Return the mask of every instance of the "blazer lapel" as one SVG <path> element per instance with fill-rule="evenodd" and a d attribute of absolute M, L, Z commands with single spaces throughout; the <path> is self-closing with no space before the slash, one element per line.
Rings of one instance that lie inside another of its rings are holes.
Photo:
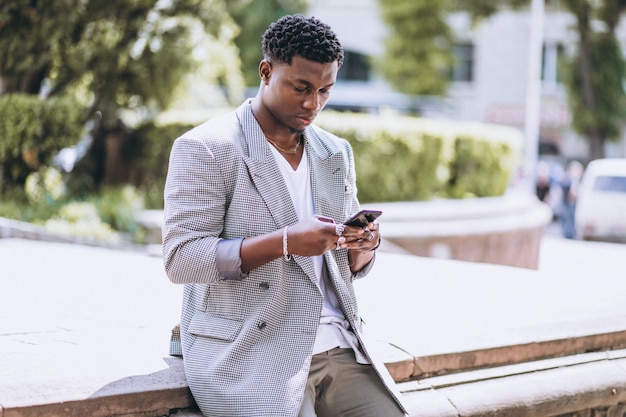
<path fill-rule="evenodd" d="M 313 127 L 309 127 L 305 131 L 306 140 L 305 144 L 307 151 L 311 173 L 311 178 L 313 198 L 316 214 L 333 218 L 336 221 L 343 221 L 348 213 L 344 213 L 346 191 L 346 182 L 347 174 L 344 159 L 340 153 L 332 151 L 320 137 Z"/>
<path fill-rule="evenodd" d="M 245 102 L 237 111 L 238 120 L 242 128 L 242 147 L 244 154 L 243 159 L 248 168 L 252 180 L 259 193 L 265 202 L 276 224 L 279 229 L 296 224 L 298 220 L 297 214 L 291 200 L 290 195 L 279 168 L 270 149 L 260 126 L 252 113 L 249 102 Z M 317 286 L 318 282 L 312 260 L 308 257 L 294 256 L 296 262 Z"/>
<path fill-rule="evenodd" d="M 253 115 L 248 102 L 238 108 L 237 113 L 242 132 L 242 147 L 244 155 L 243 159 L 248 168 L 252 181 L 264 200 L 278 228 L 297 223 L 298 218 L 287 188 L 279 168 L 268 146 L 260 126 Z"/>
<path fill-rule="evenodd" d="M 311 126 L 305 132 L 307 139 L 305 143 L 310 165 L 313 197 L 316 213 L 322 215 L 333 218 L 336 222 L 343 221 L 348 213 L 344 212 L 346 206 L 345 201 L 347 193 L 347 170 L 345 159 L 341 153 L 332 150 Z M 337 297 L 347 317 L 350 311 L 349 292 L 339 270 L 336 258 L 337 252 L 329 251 L 324 254 L 325 263 Z"/>

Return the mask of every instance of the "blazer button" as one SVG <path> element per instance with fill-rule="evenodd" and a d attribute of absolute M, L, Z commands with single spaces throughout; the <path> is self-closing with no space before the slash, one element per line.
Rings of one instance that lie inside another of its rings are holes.
<path fill-rule="evenodd" d="M 262 321 L 263 322 L 260 322 L 257 326 L 259 330 L 260 330 L 264 329 L 267 325 L 266 322 Z"/>
<path fill-rule="evenodd" d="M 268 282 L 261 282 L 259 285 L 259 287 L 266 290 L 269 289 L 270 286 Z"/>

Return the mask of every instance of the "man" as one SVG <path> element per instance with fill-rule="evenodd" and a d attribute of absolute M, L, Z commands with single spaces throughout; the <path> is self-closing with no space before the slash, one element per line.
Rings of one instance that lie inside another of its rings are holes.
<path fill-rule="evenodd" d="M 580 183 L 584 169 L 583 165 L 578 160 L 572 160 L 567 165 L 560 183 L 562 189 L 561 222 L 563 237 L 570 239 L 576 239 L 576 234 L 575 220 L 576 202 Z"/>
<path fill-rule="evenodd" d="M 326 103 L 343 60 L 343 48 L 330 28 L 318 20 L 297 15 L 284 17 L 269 26 L 262 40 L 264 58 L 259 65 L 260 89 L 256 97 L 243 103 L 236 111 L 198 126 L 177 139 L 172 149 L 165 193 L 165 221 L 163 231 L 164 266 L 171 281 L 185 284 L 181 328 L 182 350 L 186 375 L 193 396 L 206 416 L 358 416 L 387 417 L 404 415 L 393 382 L 382 363 L 371 358 L 364 344 L 352 281 L 370 271 L 380 242 L 379 225 L 373 222 L 364 227 L 343 226 L 341 222 L 359 209 L 352 151 L 348 143 L 311 124 Z"/>

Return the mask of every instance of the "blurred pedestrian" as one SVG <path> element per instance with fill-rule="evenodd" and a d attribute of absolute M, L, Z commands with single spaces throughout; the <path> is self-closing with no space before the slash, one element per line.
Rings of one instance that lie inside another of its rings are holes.
<path fill-rule="evenodd" d="M 349 143 L 311 124 L 327 102 L 345 53 L 331 28 L 318 20 L 297 15 L 284 17 L 269 26 L 262 39 L 264 58 L 259 65 L 260 87 L 256 97 L 243 103 L 236 111 L 205 123 L 180 136 L 173 145 L 165 191 L 165 221 L 163 231 L 164 264 L 168 276 L 173 282 L 185 284 L 182 316 L 180 329 L 184 366 L 189 387 L 203 414 L 210 416 L 331 416 L 388 417 L 405 415 L 395 385 L 383 362 L 367 350 L 352 282 L 370 272 L 380 243 L 379 224 L 372 222 L 363 227 L 345 226 L 341 222 L 359 209 L 352 150 Z"/>
<path fill-rule="evenodd" d="M 562 191 L 561 223 L 563 236 L 568 239 L 573 239 L 576 237 L 575 224 L 575 210 L 578 191 L 584 168 L 580 161 L 572 160 L 567 165 L 560 183 Z"/>
<path fill-rule="evenodd" d="M 544 161 L 540 161 L 537 163 L 536 176 L 536 195 L 539 200 L 547 204 L 549 203 L 550 191 L 552 184 L 550 171 L 550 167 L 548 163 Z"/>

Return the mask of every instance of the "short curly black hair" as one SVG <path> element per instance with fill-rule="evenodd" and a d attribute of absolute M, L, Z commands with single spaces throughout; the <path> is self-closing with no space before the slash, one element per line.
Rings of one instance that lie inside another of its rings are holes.
<path fill-rule="evenodd" d="M 327 63 L 338 61 L 339 66 L 343 65 L 344 51 L 336 35 L 328 25 L 313 17 L 307 18 L 301 15 L 289 15 L 281 18 L 269 26 L 262 38 L 262 46 L 265 59 L 271 62 L 277 62 L 291 64 L 293 57 L 297 55 L 309 60 L 320 63 Z"/>

